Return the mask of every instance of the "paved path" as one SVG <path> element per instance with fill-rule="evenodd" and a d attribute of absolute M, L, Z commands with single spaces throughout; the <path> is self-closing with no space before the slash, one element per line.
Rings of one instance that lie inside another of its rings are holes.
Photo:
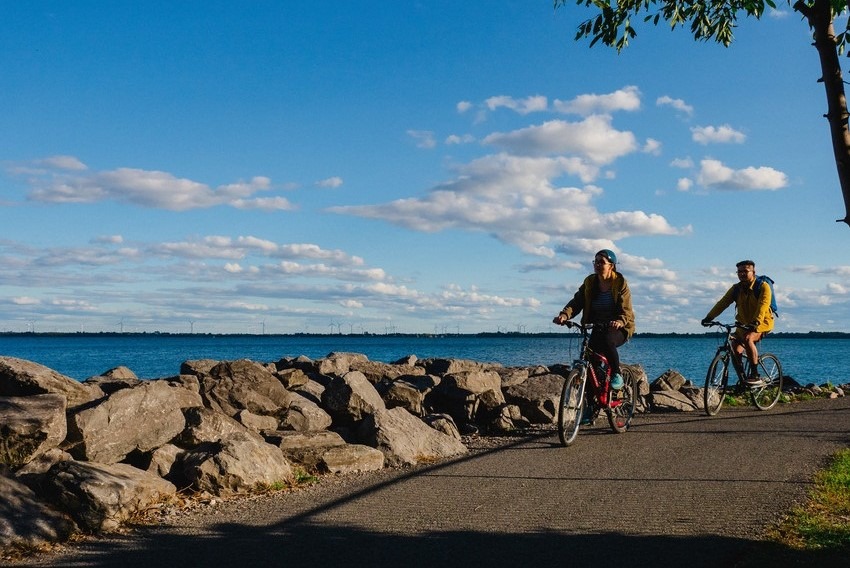
<path fill-rule="evenodd" d="M 581 431 L 572 448 L 559 447 L 556 434 L 522 440 L 513 445 L 413 471 L 375 473 L 342 483 L 332 482 L 293 494 L 222 505 L 216 511 L 181 519 L 181 526 L 147 528 L 122 537 L 94 541 L 75 550 L 73 555 L 50 560 L 50 565 L 142 567 L 173 566 L 374 566 L 508 566 L 519 568 L 530 566 L 685 566 L 689 568 L 730 566 L 749 549 L 766 524 L 804 498 L 814 472 L 837 450 L 850 446 L 850 398 L 785 405 L 768 412 L 724 408 L 714 419 L 696 414 L 640 415 L 625 435 L 613 435 L 602 419 L 596 428 Z"/>

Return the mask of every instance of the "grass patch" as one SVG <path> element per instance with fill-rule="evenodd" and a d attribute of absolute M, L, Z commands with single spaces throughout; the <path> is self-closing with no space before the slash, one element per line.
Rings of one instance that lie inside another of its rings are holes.
<path fill-rule="evenodd" d="M 806 503 L 793 509 L 785 518 L 766 532 L 767 540 L 757 543 L 745 557 L 735 564 L 735 568 L 758 568 L 765 567 L 778 568 L 820 566 L 829 567 L 850 565 L 850 447 L 835 454 L 829 466 L 815 475 L 814 484 Z"/>

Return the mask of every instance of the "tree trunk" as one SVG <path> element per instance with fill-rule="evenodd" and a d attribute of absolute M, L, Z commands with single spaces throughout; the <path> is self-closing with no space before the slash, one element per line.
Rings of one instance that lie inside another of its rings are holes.
<path fill-rule="evenodd" d="M 804 15 L 813 31 L 815 47 L 819 55 L 822 71 L 821 80 L 824 84 L 828 106 L 826 117 L 829 123 L 834 155 L 845 207 L 845 218 L 836 220 L 850 225 L 850 130 L 848 130 L 848 113 L 844 87 L 835 38 L 832 13 L 829 0 L 816 0 L 811 7 L 800 0 L 794 4 L 794 9 Z"/>

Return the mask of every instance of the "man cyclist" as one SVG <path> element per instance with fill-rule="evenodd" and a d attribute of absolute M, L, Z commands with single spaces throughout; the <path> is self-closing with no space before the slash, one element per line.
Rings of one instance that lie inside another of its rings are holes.
<path fill-rule="evenodd" d="M 736 264 L 739 283 L 732 286 L 707 314 L 701 323 L 705 327 L 734 302 L 736 306 L 736 321 L 746 325 L 748 327 L 736 329 L 733 342 L 735 346 L 734 354 L 736 366 L 741 369 L 742 353 L 746 352 L 750 365 L 750 375 L 744 379 L 747 386 L 758 386 L 763 383 L 759 375 L 757 342 L 774 327 L 774 315 L 770 309 L 772 293 L 770 286 L 762 284 L 758 293 L 753 289 L 756 282 L 755 263 L 751 260 L 742 260 Z"/>

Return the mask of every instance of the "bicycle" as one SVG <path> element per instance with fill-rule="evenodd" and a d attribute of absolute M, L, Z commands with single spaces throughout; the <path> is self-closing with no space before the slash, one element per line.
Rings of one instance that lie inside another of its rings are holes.
<path fill-rule="evenodd" d="M 610 388 L 611 372 L 607 359 L 602 355 L 591 350 L 588 345 L 590 332 L 594 327 L 606 327 L 602 324 L 582 324 L 568 321 L 564 324 L 570 328 L 576 327 L 582 335 L 582 341 L 579 358 L 574 360 L 572 368 L 565 379 L 558 410 L 558 428 L 560 441 L 565 446 L 571 445 L 576 438 L 584 417 L 592 424 L 603 409 L 613 432 L 624 433 L 629 427 L 635 410 L 637 399 L 637 383 L 633 376 L 624 377 L 624 385 L 622 389 L 614 390 Z"/>
<path fill-rule="evenodd" d="M 773 353 L 760 353 L 758 367 L 762 382 L 756 385 L 746 385 L 744 379 L 749 373 L 750 361 L 742 354 L 742 364 L 733 356 L 734 328 L 748 328 L 741 323 L 727 324 L 713 321 L 705 323 L 706 327 L 721 327 L 727 332 L 724 342 L 719 346 L 707 372 L 703 394 L 704 410 L 708 416 L 716 415 L 724 403 L 726 393 L 729 388 L 729 369 L 730 359 L 738 380 L 732 389 L 735 394 L 743 394 L 748 391 L 753 404 L 760 410 L 768 410 L 775 406 L 781 396 L 783 376 L 779 359 Z"/>

